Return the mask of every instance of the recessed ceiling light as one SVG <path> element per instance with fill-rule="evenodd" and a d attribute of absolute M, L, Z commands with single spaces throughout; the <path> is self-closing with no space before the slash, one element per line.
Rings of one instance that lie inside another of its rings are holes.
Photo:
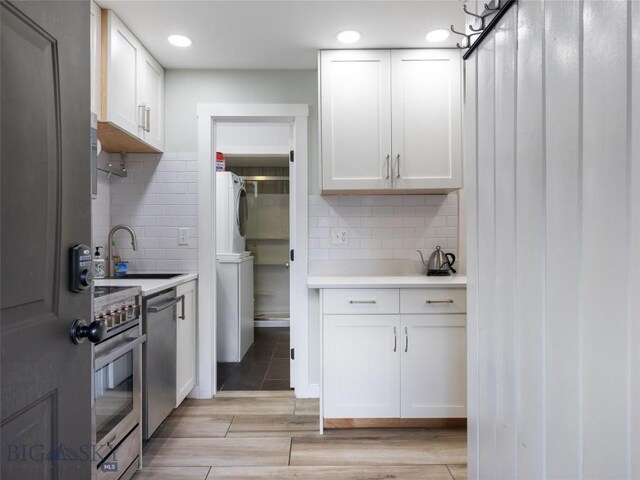
<path fill-rule="evenodd" d="M 337 40 L 343 43 L 348 44 L 357 42 L 361 36 L 360 32 L 353 30 L 345 30 L 340 32 L 336 36 Z"/>
<path fill-rule="evenodd" d="M 436 29 L 427 33 L 426 38 L 427 41 L 437 43 L 437 42 L 441 42 L 449 38 L 450 34 L 449 30 L 443 29 Z"/>
<path fill-rule="evenodd" d="M 188 37 L 184 35 L 178 34 L 171 34 L 173 35 L 169 35 L 168 40 L 172 45 L 179 47 L 187 47 L 191 45 L 192 44 L 192 40 Z"/>

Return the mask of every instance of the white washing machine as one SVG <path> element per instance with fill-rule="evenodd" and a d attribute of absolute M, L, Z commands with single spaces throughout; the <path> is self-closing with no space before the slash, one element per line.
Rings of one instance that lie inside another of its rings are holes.
<path fill-rule="evenodd" d="M 217 172 L 216 177 L 216 254 L 245 254 L 248 215 L 247 196 L 243 180 L 231 172 Z"/>

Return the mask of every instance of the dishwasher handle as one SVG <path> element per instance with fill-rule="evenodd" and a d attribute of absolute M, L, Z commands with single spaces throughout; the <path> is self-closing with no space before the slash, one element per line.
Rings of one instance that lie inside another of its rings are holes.
<path fill-rule="evenodd" d="M 164 304 L 156 306 L 148 306 L 147 308 L 147 312 L 150 313 L 157 313 L 172 307 L 176 305 L 179 302 L 184 302 L 184 295 L 182 295 L 172 299 L 168 302 Z"/>

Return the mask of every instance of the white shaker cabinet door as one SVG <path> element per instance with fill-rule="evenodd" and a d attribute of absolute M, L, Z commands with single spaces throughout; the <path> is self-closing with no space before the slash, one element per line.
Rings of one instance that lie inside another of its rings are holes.
<path fill-rule="evenodd" d="M 322 191 L 357 190 L 377 190 L 391 188 L 391 93 L 390 50 L 341 50 L 341 51 L 322 51 L 320 64 L 322 187 Z"/>
<path fill-rule="evenodd" d="M 461 114 L 461 59 L 458 51 L 449 49 L 393 50 L 391 54 L 392 60 L 392 138 L 393 184 L 395 189 L 423 189 L 448 191 L 462 187 L 461 167 L 462 163 Z"/>
<path fill-rule="evenodd" d="M 192 281 L 178 286 L 177 291 L 178 296 L 184 295 L 184 301 L 178 304 L 177 318 L 176 375 L 177 375 L 176 408 L 196 385 L 197 359 L 197 294 L 196 281 Z"/>
<path fill-rule="evenodd" d="M 91 79 L 91 112 L 95 114 L 99 120 L 101 117 L 101 44 L 102 40 L 101 29 L 102 21 L 101 17 L 102 13 L 101 9 L 93 0 L 90 4 L 90 57 Z"/>
<path fill-rule="evenodd" d="M 135 136 L 140 136 L 141 130 L 141 116 L 137 91 L 138 85 L 138 69 L 143 48 L 136 38 L 113 12 L 109 10 L 104 12 L 108 17 L 107 82 L 107 109 L 102 112 L 104 121 L 109 121 L 126 131 Z"/>
<path fill-rule="evenodd" d="M 141 137 L 145 142 L 159 150 L 163 150 L 164 134 L 164 120 L 163 116 L 164 108 L 164 70 L 160 64 L 144 49 L 139 56 L 138 71 L 138 95 L 140 107 L 140 113 L 143 117 L 142 120 Z"/>
<path fill-rule="evenodd" d="M 414 315 L 402 316 L 401 329 L 402 414 L 402 418 L 462 418 L 466 416 L 466 314 L 451 314 L 449 315 Z"/>
<path fill-rule="evenodd" d="M 400 336 L 398 315 L 325 315 L 323 334 L 323 406 L 325 418 L 396 418 L 400 416 Z"/>

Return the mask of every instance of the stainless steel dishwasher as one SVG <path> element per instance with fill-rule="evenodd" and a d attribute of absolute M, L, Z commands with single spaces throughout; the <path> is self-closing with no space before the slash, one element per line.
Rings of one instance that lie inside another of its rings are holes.
<path fill-rule="evenodd" d="M 143 309 L 145 317 L 143 323 L 143 332 L 147 335 L 147 340 L 143 347 L 143 436 L 145 440 L 151 437 L 159 426 L 169 414 L 175 406 L 176 394 L 176 305 L 185 300 L 183 296 L 176 296 L 175 289 L 169 289 L 143 299 Z"/>

